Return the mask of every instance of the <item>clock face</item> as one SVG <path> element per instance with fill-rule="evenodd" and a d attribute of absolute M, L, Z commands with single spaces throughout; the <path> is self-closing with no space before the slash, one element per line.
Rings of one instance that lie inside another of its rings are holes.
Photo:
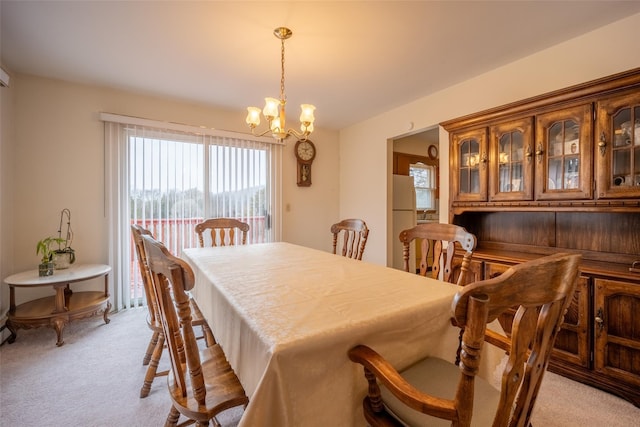
<path fill-rule="evenodd" d="M 303 161 L 308 161 L 312 160 L 315 156 L 315 147 L 311 142 L 307 140 L 308 141 L 299 141 L 296 147 L 296 154 L 299 159 Z"/>

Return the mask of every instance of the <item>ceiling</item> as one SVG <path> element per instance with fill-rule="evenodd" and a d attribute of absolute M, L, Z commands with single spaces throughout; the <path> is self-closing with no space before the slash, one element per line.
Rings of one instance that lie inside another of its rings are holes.
<path fill-rule="evenodd" d="M 316 104 L 316 126 L 337 130 L 585 33 L 640 11 L 640 1 L 379 1 L 361 2 L 339 1 L 288 2 L 202 1 L 28 1 L 0 0 L 0 61 L 9 72 L 18 72 L 172 98 L 224 108 L 241 110 L 250 105 L 261 107 L 265 96 L 278 97 L 280 89 L 280 43 L 272 33 L 277 26 L 288 26 L 294 36 L 285 42 L 285 67 L 287 104 L 297 120 L 299 103 Z"/>

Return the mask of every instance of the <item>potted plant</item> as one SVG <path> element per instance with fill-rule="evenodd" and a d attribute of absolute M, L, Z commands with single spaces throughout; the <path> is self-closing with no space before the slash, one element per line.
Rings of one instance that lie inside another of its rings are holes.
<path fill-rule="evenodd" d="M 58 233 L 58 238 L 54 239 L 58 243 L 58 248 L 52 251 L 52 259 L 55 269 L 65 269 L 75 262 L 75 251 L 70 246 L 73 238 L 73 234 L 70 223 L 70 210 L 65 208 L 61 211 L 59 228 Z M 67 218 L 67 226 L 65 238 L 62 238 L 62 229 L 63 221 L 65 214 Z"/>
<path fill-rule="evenodd" d="M 51 248 L 51 245 L 55 243 L 62 244 L 66 240 L 59 238 L 48 237 L 41 240 L 37 243 L 36 253 L 41 255 L 41 262 L 39 265 L 39 276 L 49 276 L 53 274 L 54 266 L 53 257 L 53 253 L 54 249 Z"/>

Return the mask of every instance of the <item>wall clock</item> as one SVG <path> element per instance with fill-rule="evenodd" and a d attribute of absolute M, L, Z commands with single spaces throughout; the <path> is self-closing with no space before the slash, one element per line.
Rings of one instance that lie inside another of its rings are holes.
<path fill-rule="evenodd" d="M 436 145 L 430 145 L 428 148 L 428 157 L 432 160 L 436 160 L 438 157 L 438 149 Z"/>
<path fill-rule="evenodd" d="M 299 140 L 297 141 L 294 149 L 297 160 L 297 186 L 311 186 L 311 169 L 312 163 L 316 155 L 316 149 L 313 143 L 308 139 L 306 140 Z"/>

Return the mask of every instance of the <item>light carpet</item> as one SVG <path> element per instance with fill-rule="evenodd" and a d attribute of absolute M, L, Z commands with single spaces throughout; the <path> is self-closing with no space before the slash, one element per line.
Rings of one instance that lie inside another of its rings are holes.
<path fill-rule="evenodd" d="M 67 324 L 64 335 L 65 344 L 61 347 L 55 347 L 55 332 L 51 329 L 18 330 L 17 342 L 0 346 L 0 426 L 12 427 L 48 426 L 55 427 L 69 426 L 100 427 L 127 426 L 142 427 L 163 426 L 170 408 L 170 401 L 164 377 L 155 379 L 148 397 L 138 398 L 146 370 L 141 362 L 151 335 L 146 325 L 146 309 L 133 309 L 112 314 L 110 324 L 104 324 L 100 316 Z M 543 381 L 533 419 L 535 427 L 626 427 L 637 424 L 640 417 L 640 409 L 615 396 L 547 372 Z M 231 409 L 217 417 L 224 427 L 236 427 L 241 416 L 241 409 Z M 163 354 L 160 369 L 168 368 L 168 358 Z"/>

